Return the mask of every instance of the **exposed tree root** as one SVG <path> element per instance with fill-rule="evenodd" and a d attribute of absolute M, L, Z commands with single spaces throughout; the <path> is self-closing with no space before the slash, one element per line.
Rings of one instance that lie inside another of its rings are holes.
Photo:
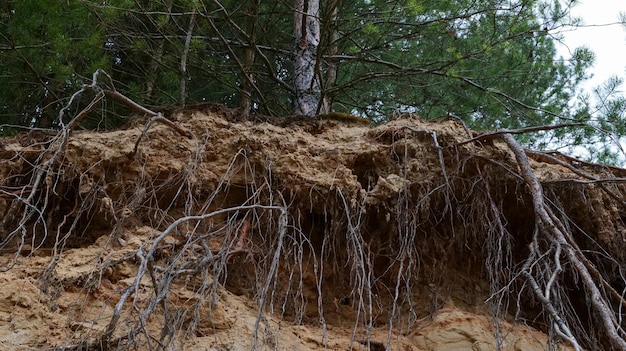
<path fill-rule="evenodd" d="M 530 246 L 530 254 L 522 271 L 529 281 L 535 294 L 549 312 L 554 324 L 556 332 L 570 343 L 577 350 L 582 350 L 581 346 L 561 315 L 553 305 L 559 301 L 552 301 L 551 298 L 556 295 L 553 289 L 562 270 L 561 252 L 564 251 L 569 264 L 581 278 L 586 292 L 589 297 L 587 301 L 600 320 L 606 333 L 614 347 L 626 351 L 626 342 L 622 336 L 624 332 L 620 324 L 619 312 L 612 309 L 612 303 L 606 295 L 602 293 L 600 288 L 583 261 L 585 255 L 581 251 L 564 225 L 545 202 L 542 185 L 534 174 L 524 150 L 510 134 L 502 134 L 503 138 L 515 156 L 521 172 L 532 194 L 534 211 L 537 217 L 537 232 Z M 537 282 L 533 275 L 532 270 L 536 257 L 543 254 L 539 252 L 539 235 L 544 236 L 551 242 L 551 248 L 554 252 L 554 267 L 548 281 Z M 618 297 L 618 304 L 624 304 L 624 297 L 614 294 L 613 297 Z M 543 290 L 539 285 L 543 284 Z"/>
<path fill-rule="evenodd" d="M 214 332 L 204 321 L 211 321 L 225 289 L 250 298 L 258 308 L 251 330 L 251 348 L 277 348 L 275 321 L 319 326 L 322 330 L 321 345 L 326 348 L 331 325 L 349 325 L 351 345 L 362 344 L 371 348 L 394 349 L 398 335 L 415 336 L 450 301 L 481 307 L 486 299 L 493 317 L 495 348 L 503 348 L 508 331 L 497 324 L 506 316 L 542 329 L 552 337 L 552 344 L 564 339 L 575 349 L 611 347 L 626 350 L 621 315 L 626 306 L 620 238 L 599 238 L 592 216 L 601 215 L 606 231 L 624 231 L 624 170 L 608 169 L 605 173 L 557 156 L 523 150 L 510 134 L 501 131 L 466 140 L 464 127 L 452 122 L 428 123 L 416 120 L 402 120 L 372 129 L 357 126 L 331 137 L 332 127 L 312 137 L 305 129 L 230 122 L 218 116 L 192 116 L 176 123 L 140 106 L 132 107 L 151 117 L 139 137 L 134 130 L 115 131 L 93 141 L 97 136 L 71 132 L 104 95 L 128 102 L 112 88 L 98 88 L 97 75 L 80 91 L 95 90 L 97 98 L 45 143 L 3 150 L 7 172 L 0 168 L 1 253 L 12 258 L 1 269 L 12 269 L 25 255 L 48 254 L 50 263 L 40 275 L 40 288 L 53 300 L 66 289 L 79 289 L 87 297 L 95 296 L 102 306 L 92 329 L 77 329 L 56 349 L 176 349 L 189 337 Z M 92 264 L 69 278 L 57 278 L 70 247 L 95 250 Z M 150 140 L 138 157 L 138 146 L 150 128 Z M 75 308 L 77 317 L 91 308 L 86 301 Z M 113 287 L 106 294 L 100 291 L 105 280 Z M 177 133 L 176 147 L 171 147 L 171 129 Z M 125 145 L 109 139 L 114 135 L 124 137 Z M 124 265 L 127 276 L 111 273 Z M 582 296 L 571 287 L 581 282 Z M 383 338 L 373 333 L 383 327 Z"/>

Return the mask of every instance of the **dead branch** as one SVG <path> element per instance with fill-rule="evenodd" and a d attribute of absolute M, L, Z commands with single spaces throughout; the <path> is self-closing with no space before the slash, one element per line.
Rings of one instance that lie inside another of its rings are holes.
<path fill-rule="evenodd" d="M 507 130 L 508 129 L 478 134 L 477 136 L 467 140 L 454 144 L 455 147 L 478 141 L 479 142 L 489 141 L 494 139 L 499 138 L 505 134 L 523 134 L 541 131 L 555 130 L 556 129 L 571 127 L 580 127 L 586 125 L 582 123 L 569 123 L 565 124 L 542 126 L 536 126 L 518 129 Z"/>
<path fill-rule="evenodd" d="M 548 155 L 555 155 L 560 158 L 564 159 L 570 163 L 574 166 L 581 167 L 586 166 L 598 169 L 604 169 L 609 170 L 615 173 L 624 174 L 624 168 L 622 168 L 615 166 L 587 161 L 566 154 L 560 153 L 562 152 L 551 150 L 553 151 L 546 151 L 541 154 Z"/>
<path fill-rule="evenodd" d="M 188 138 L 192 137 L 190 132 L 179 126 L 173 122 L 165 118 L 159 113 L 153 111 L 137 103 L 131 99 L 117 91 L 110 75 L 102 69 L 98 69 L 93 73 L 91 84 L 84 84 L 79 91 L 75 92 L 66 106 L 61 109 L 59 115 L 59 122 L 69 134 L 79 122 L 94 108 L 97 103 L 103 99 L 105 95 L 117 100 L 138 112 L 146 115 L 153 116 L 146 125 L 142 134 L 143 136 L 153 122 L 159 121 L 165 124 L 180 134 Z M 72 106 L 75 98 L 89 91 L 95 91 L 96 95 L 88 105 L 66 126 L 63 122 L 63 118 L 68 108 Z M 108 88 L 104 89 L 97 83 L 100 75 L 104 76 L 108 83 Z M 133 154 L 136 152 L 137 146 L 141 137 L 140 137 L 135 147 Z"/>
<path fill-rule="evenodd" d="M 626 178 L 622 177 L 598 178 L 578 168 L 572 164 L 563 161 L 549 154 L 530 150 L 526 150 L 526 153 L 532 155 L 536 158 L 546 160 L 567 168 L 574 173 L 588 180 L 572 179 L 564 179 L 545 181 L 543 183 L 552 182 L 574 182 L 584 184 L 590 184 L 599 183 L 601 189 L 607 193 L 612 198 L 626 206 L 626 200 L 621 196 L 610 190 L 604 183 L 622 183 L 626 182 Z M 573 163 L 576 161 L 570 161 Z"/>

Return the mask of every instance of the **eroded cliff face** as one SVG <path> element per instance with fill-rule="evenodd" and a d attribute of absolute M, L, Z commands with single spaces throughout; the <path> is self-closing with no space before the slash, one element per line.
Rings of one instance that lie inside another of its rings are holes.
<path fill-rule="evenodd" d="M 543 304 L 525 279 L 527 273 L 566 303 L 554 303 L 574 331 L 587 328 L 589 339 L 595 342 L 603 333 L 588 328 L 596 322 L 588 312 L 578 277 L 565 267 L 550 284 L 551 264 L 530 257 L 533 242 L 545 257 L 555 257 L 555 249 L 537 239 L 533 200 L 509 147 L 494 138 L 475 139 L 458 121 L 425 122 L 410 117 L 376 127 L 333 121 L 240 121 L 236 111 L 206 105 L 203 109 L 179 111 L 167 116 L 182 132 L 158 122 L 145 131 L 142 122 L 117 131 L 97 132 L 75 131 L 69 135 L 22 135 L 1 141 L 0 200 L 2 250 L 0 281 L 0 345 L 6 350 L 53 348 L 67 349 L 304 350 L 341 349 L 370 350 L 521 350 L 568 349 L 572 343 L 557 335 Z M 602 255 L 624 263 L 624 183 L 589 182 L 585 176 L 624 178 L 625 170 L 583 164 L 559 155 L 529 154 L 532 169 L 542 184 L 546 197 L 573 228 L 573 238 L 583 249 L 602 250 Z M 607 264 L 600 269 L 612 270 L 610 261 L 590 255 L 589 261 Z M 619 274 L 614 271 L 604 279 L 619 287 Z"/>

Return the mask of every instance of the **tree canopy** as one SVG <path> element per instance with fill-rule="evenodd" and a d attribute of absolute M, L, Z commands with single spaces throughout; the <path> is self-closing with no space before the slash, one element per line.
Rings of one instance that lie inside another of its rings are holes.
<path fill-rule="evenodd" d="M 337 111 L 360 115 L 378 123 L 400 113 L 416 113 L 425 118 L 460 117 L 475 129 L 514 128 L 578 121 L 589 124 L 589 128 L 562 131 L 526 141 L 542 140 L 544 147 L 554 146 L 553 140 L 577 145 L 589 140 L 601 144 L 623 131 L 623 98 L 613 94 L 620 81 L 597 91 L 597 97 L 578 98 L 580 85 L 595 57 L 587 48 L 576 48 L 570 57 L 558 58 L 555 45 L 560 28 L 578 25 L 568 14 L 573 2 L 533 0 L 446 1 L 384 0 L 339 1 L 335 0 L 279 1 L 275 2 L 218 0 L 96 1 L 7 1 L 0 9 L 0 67 L 3 73 L 0 88 L 0 106 L 4 134 L 15 130 L 7 125 L 54 126 L 59 111 L 71 95 L 98 67 L 110 73 L 117 87 L 136 101 L 147 106 L 213 102 L 241 108 L 246 112 L 276 115 L 303 113 L 295 107 L 299 95 L 312 92 L 317 106 L 310 114 Z M 91 121 L 91 127 L 113 125 L 123 118 L 125 110 L 109 102 L 101 119 Z M 305 82 L 298 82 L 298 47 L 305 45 L 310 75 Z M 299 25 L 302 34 L 318 25 L 315 41 L 301 42 L 296 24 L 303 5 L 312 10 Z"/>

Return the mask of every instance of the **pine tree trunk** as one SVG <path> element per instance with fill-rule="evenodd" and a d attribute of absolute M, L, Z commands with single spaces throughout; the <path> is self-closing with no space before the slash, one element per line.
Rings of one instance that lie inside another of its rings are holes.
<path fill-rule="evenodd" d="M 245 29 L 249 37 L 248 45 L 244 50 L 243 54 L 241 78 L 241 89 L 239 93 L 239 99 L 238 104 L 241 109 L 243 114 L 247 116 L 252 106 L 252 91 L 254 87 L 254 79 L 253 68 L 255 57 L 256 30 L 258 18 L 258 12 L 260 1 L 251 1 L 251 7 L 246 12 L 250 18 L 245 24 Z"/>
<path fill-rule="evenodd" d="M 294 52 L 295 56 L 294 63 L 294 76 L 295 100 L 294 113 L 300 115 L 312 116 L 316 114 L 320 102 L 321 94 L 319 80 L 316 74 L 316 59 L 320 38 L 319 4 L 319 0 L 294 0 L 294 27 L 295 45 Z"/>
<path fill-rule="evenodd" d="M 338 10 L 339 0 L 329 0 L 327 7 L 327 13 L 325 30 L 326 34 L 325 36 L 326 44 L 324 52 L 326 55 L 333 56 L 337 54 L 338 50 L 338 46 L 337 41 L 339 37 L 338 32 Z M 324 114 L 333 112 L 333 99 L 331 95 L 327 95 L 325 92 L 332 88 L 336 83 L 338 68 L 338 63 L 336 60 L 332 59 L 327 62 L 325 79 L 323 83 L 324 92 L 322 92 L 322 96 L 323 104 L 321 113 Z"/>
<path fill-rule="evenodd" d="M 184 106 L 186 102 L 187 88 L 187 61 L 190 48 L 191 40 L 193 31 L 195 24 L 196 12 L 194 11 L 191 16 L 188 29 L 186 36 L 184 47 L 181 57 L 180 68 L 180 79 L 179 83 L 180 87 L 180 103 Z"/>
<path fill-rule="evenodd" d="M 166 39 L 162 38 L 157 40 L 157 46 L 153 54 L 149 66 L 148 77 L 146 84 L 146 90 L 145 95 L 147 101 L 151 101 L 154 91 L 158 84 L 158 75 L 159 69 L 163 62 L 163 59 Z M 161 24 L 157 30 L 159 32 L 168 25 L 171 19 L 172 10 L 173 2 L 171 1 L 166 4 L 167 9 L 166 14 L 166 20 Z"/>

